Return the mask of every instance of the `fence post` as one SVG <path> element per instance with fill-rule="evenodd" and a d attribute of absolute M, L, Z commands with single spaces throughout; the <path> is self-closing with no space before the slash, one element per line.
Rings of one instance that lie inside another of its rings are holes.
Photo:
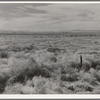
<path fill-rule="evenodd" d="M 82 68 L 82 62 L 83 64 L 82 56 L 81 54 L 80 57 L 80 68 Z"/>

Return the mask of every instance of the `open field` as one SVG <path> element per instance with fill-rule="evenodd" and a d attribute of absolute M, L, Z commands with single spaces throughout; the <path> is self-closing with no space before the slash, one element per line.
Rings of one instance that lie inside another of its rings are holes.
<path fill-rule="evenodd" d="M 70 35 L 60 34 L 46 34 L 42 35 L 40 34 L 36 35 L 29 34 L 31 35 L 1 35 L 0 40 L 0 93 L 3 94 L 99 94 L 100 92 L 100 36 L 96 34 L 92 35 L 90 34 L 92 33 L 85 33 L 85 35 L 80 34 L 76 34 L 72 32 Z"/>

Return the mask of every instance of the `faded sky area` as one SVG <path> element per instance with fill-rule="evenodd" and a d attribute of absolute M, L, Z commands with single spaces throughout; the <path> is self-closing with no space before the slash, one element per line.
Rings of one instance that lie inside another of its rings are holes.
<path fill-rule="evenodd" d="M 75 30 L 100 30 L 100 4 L 64 4 L 46 4 L 40 3 L 42 4 L 36 4 L 33 3 L 29 4 L 0 4 L 0 30 L 13 30 L 30 31 L 58 31 Z"/>

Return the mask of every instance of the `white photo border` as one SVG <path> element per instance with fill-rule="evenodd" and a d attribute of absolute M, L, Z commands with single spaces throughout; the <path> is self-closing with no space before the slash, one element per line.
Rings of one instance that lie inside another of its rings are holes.
<path fill-rule="evenodd" d="M 9 95 L 3 94 L 1 94 L 0 97 L 0 99 L 100 99 L 100 94 L 55 94 L 57 95 L 53 94 L 43 94 L 41 95 L 39 94 L 35 95 L 37 94 L 25 95 L 27 94 L 23 95 L 17 94 L 12 95 L 8 94 Z M 1 4 L 6 3 L 11 3 L 12 4 L 17 3 L 21 4 L 19 3 L 29 3 L 27 4 L 32 3 L 51 3 L 62 4 L 66 4 L 64 3 L 69 4 L 100 4 L 100 1 L 0 1 L 0 4 L 3 3 Z"/>

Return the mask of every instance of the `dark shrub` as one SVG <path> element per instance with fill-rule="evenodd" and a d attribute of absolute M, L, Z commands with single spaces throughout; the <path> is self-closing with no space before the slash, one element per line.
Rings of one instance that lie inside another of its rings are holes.
<path fill-rule="evenodd" d="M 49 47 L 47 50 L 49 52 L 53 52 L 53 53 L 62 51 L 58 48 Z"/>
<path fill-rule="evenodd" d="M 81 71 L 82 70 L 83 70 L 87 72 L 88 71 L 89 71 L 91 66 L 87 63 L 83 63 Z"/>
<path fill-rule="evenodd" d="M 72 82 L 77 81 L 78 81 L 78 77 L 77 74 L 71 74 L 73 75 L 67 74 L 62 74 L 61 76 L 61 80 L 66 81 Z"/>
<path fill-rule="evenodd" d="M 2 73 L 0 76 L 0 93 L 3 93 L 6 85 L 7 80 L 9 79 L 9 75 L 8 77 L 5 73 Z"/>
<path fill-rule="evenodd" d="M 1 51 L 0 54 L 0 58 L 7 58 L 11 55 L 6 51 Z"/>
<path fill-rule="evenodd" d="M 52 60 L 50 61 L 57 62 L 57 58 L 53 57 L 49 59 Z"/>

